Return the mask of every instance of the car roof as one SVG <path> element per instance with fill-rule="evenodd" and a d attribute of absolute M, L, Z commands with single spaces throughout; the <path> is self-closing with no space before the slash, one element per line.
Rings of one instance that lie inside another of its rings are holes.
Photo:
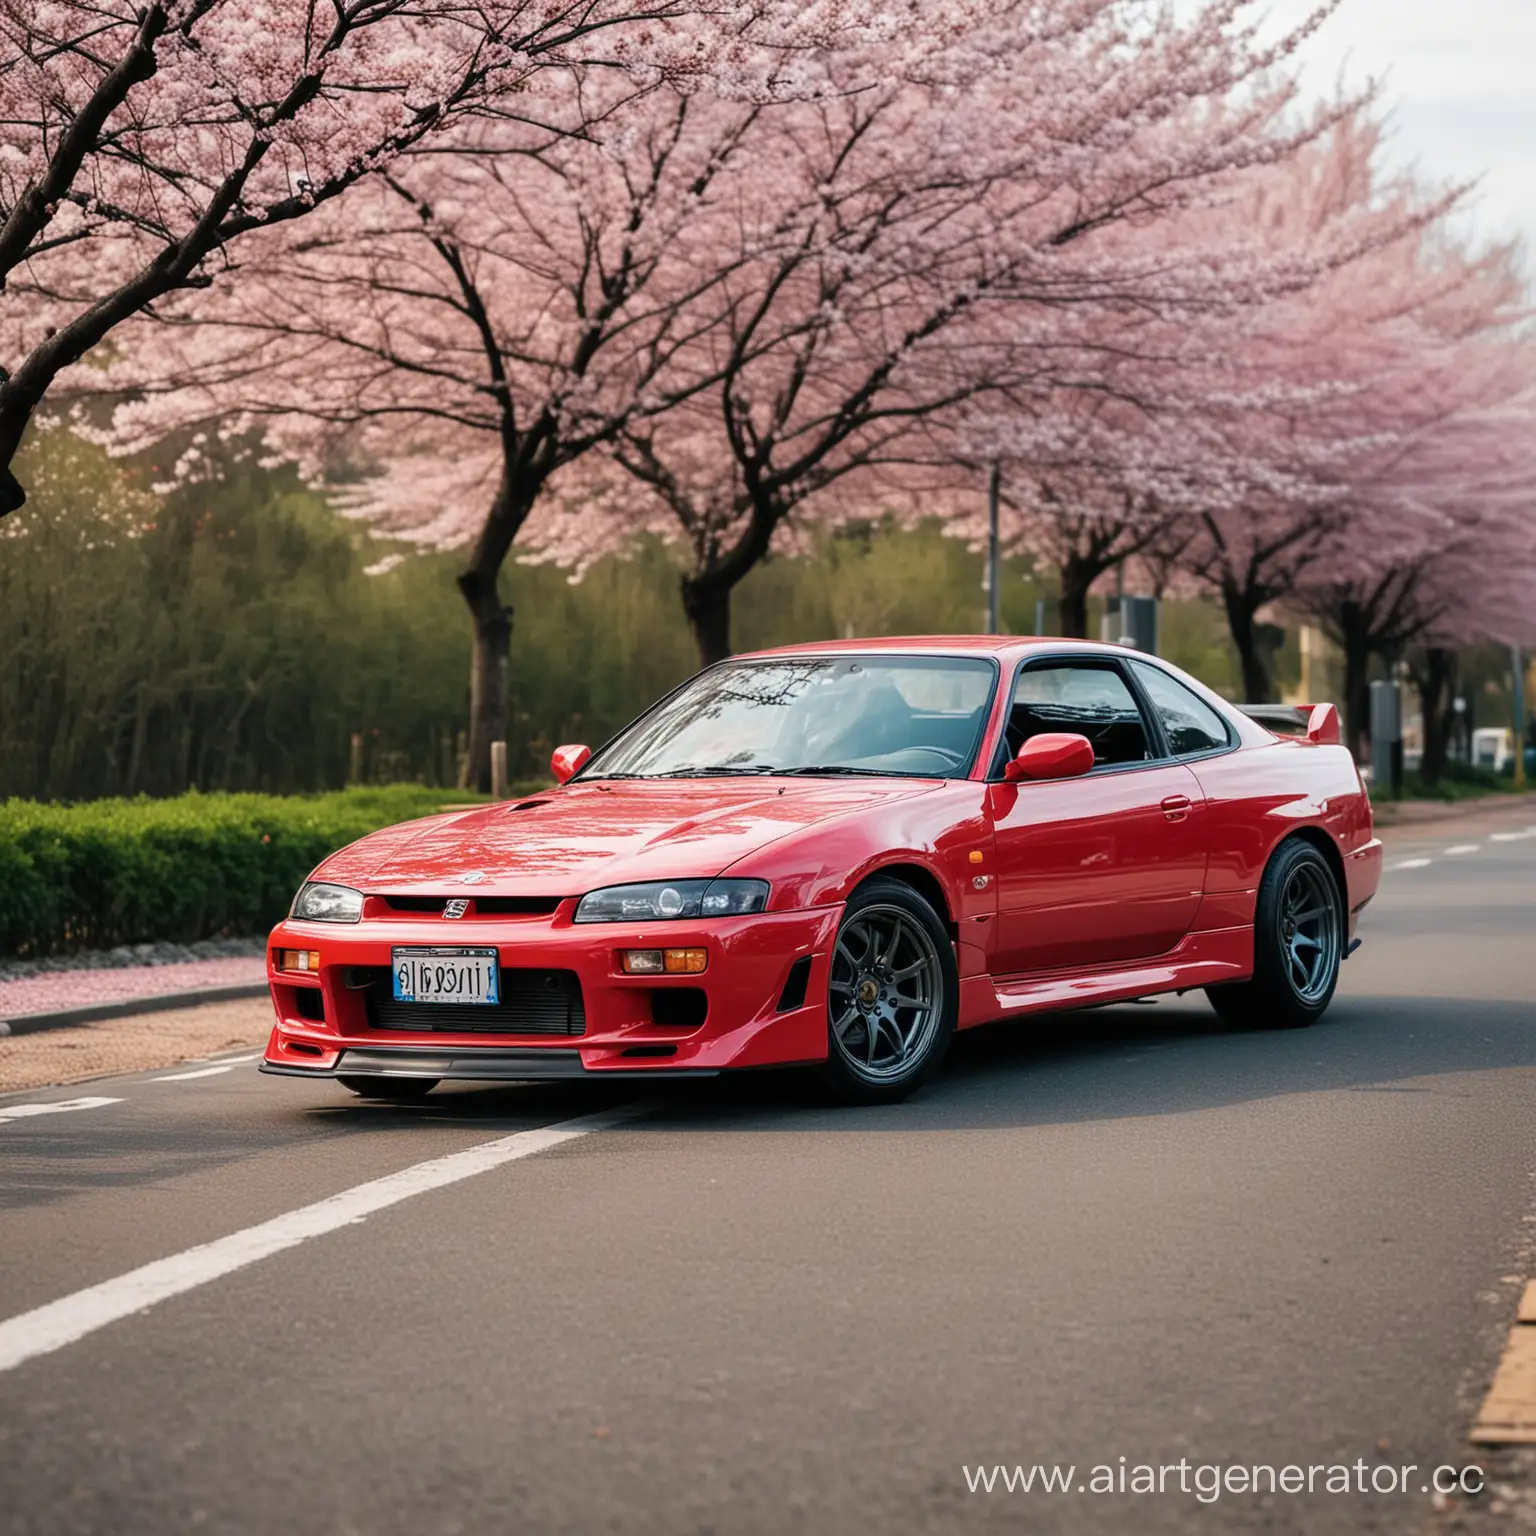
<path fill-rule="evenodd" d="M 1035 651 L 1059 653 L 1064 650 L 1093 655 L 1125 655 L 1126 647 L 1077 639 L 988 635 L 936 635 L 871 637 L 801 643 L 740 654 L 736 659 L 759 659 L 777 656 L 852 653 L 930 654 L 937 651 L 976 656 L 1020 656 Z"/>

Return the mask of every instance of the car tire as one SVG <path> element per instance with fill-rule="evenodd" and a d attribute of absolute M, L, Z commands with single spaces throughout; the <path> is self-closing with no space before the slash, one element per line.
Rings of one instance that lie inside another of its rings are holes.
<path fill-rule="evenodd" d="M 1282 843 L 1270 860 L 1260 884 L 1256 904 L 1253 977 L 1249 981 L 1206 988 L 1207 996 L 1221 1020 L 1235 1027 L 1280 1029 L 1310 1026 L 1325 1013 L 1336 988 L 1344 947 L 1344 903 L 1337 879 L 1325 858 L 1311 843 L 1295 838 Z"/>
<path fill-rule="evenodd" d="M 843 1103 L 864 1105 L 891 1104 L 908 1097 L 937 1070 L 954 1035 L 958 1014 L 958 974 L 953 943 L 942 920 L 923 896 L 900 880 L 876 877 L 862 884 L 847 901 L 835 941 L 828 985 L 828 1056 L 819 1076 L 825 1090 Z"/>
<path fill-rule="evenodd" d="M 353 1093 L 364 1098 L 399 1104 L 416 1103 L 425 1098 L 437 1085 L 439 1080 L 422 1078 L 392 1077 L 364 1075 L 353 1076 L 341 1075 L 336 1080 Z"/>

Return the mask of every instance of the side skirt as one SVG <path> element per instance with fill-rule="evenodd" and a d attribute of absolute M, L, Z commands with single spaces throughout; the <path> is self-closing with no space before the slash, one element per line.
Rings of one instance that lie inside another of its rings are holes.
<path fill-rule="evenodd" d="M 959 1027 L 963 1029 L 1018 1016 L 1127 1001 L 1147 995 L 1182 991 L 1248 979 L 1253 973 L 1253 929 L 1249 926 L 1190 933 L 1172 950 L 1162 955 L 1094 971 L 1054 971 L 1007 977 L 973 976 L 962 981 Z"/>

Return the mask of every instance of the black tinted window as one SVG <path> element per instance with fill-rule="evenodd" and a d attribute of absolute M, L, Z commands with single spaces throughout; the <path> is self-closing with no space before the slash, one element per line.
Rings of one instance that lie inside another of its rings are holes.
<path fill-rule="evenodd" d="M 1198 754 L 1227 746 L 1229 740 L 1226 727 L 1218 713 L 1181 683 L 1160 669 L 1140 662 L 1132 662 L 1136 674 L 1163 726 L 1173 753 L 1178 756 Z"/>
<path fill-rule="evenodd" d="M 1117 671 L 1107 667 L 1089 667 L 1064 664 L 1031 668 L 1021 673 L 1016 686 L 1007 731 L 1007 746 L 1011 757 L 1028 738 L 1042 733 L 1065 732 L 1084 735 L 1094 745 L 1095 767 L 1144 761 L 1152 755 L 1143 719 L 1130 689 Z"/>

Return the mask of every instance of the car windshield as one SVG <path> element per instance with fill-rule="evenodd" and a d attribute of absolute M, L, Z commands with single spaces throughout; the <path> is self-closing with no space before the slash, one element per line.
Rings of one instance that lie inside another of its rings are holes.
<path fill-rule="evenodd" d="M 980 740 L 997 673 L 993 663 L 983 658 L 876 654 L 730 661 L 699 675 L 609 744 L 579 775 L 581 779 L 699 777 L 739 774 L 958 777 L 968 772 Z"/>

